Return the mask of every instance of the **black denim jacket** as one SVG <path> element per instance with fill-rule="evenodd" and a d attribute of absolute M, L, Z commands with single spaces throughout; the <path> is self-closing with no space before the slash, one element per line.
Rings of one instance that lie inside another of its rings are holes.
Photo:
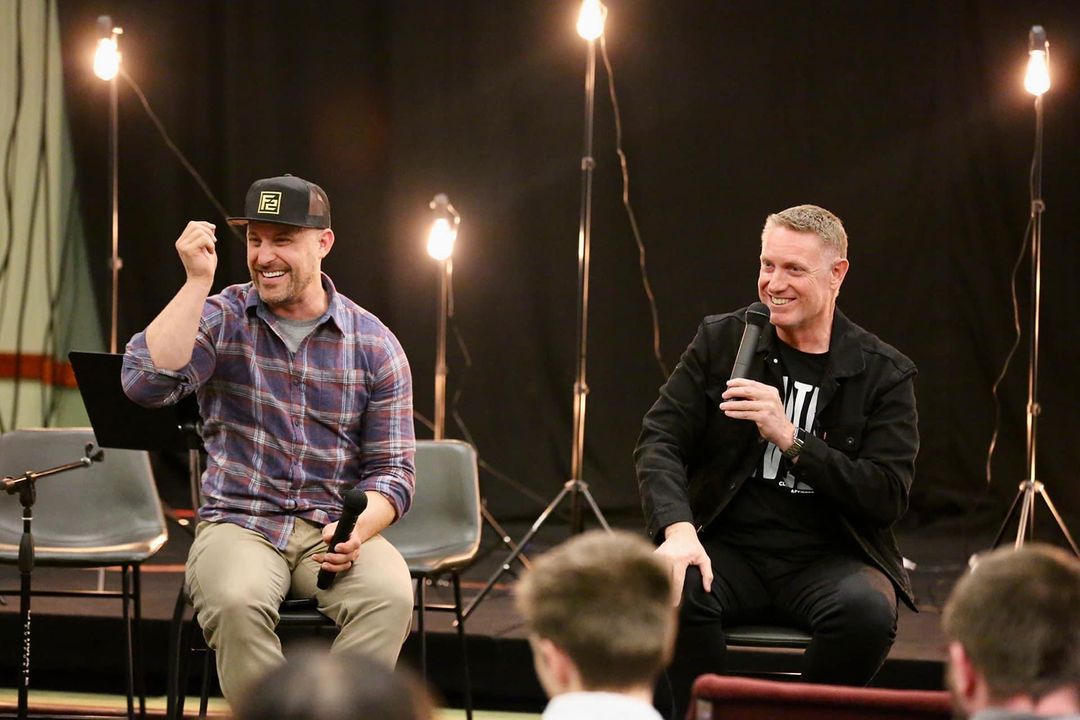
<path fill-rule="evenodd" d="M 791 472 L 837 505 L 848 533 L 870 563 L 884 571 L 907 604 L 914 608 L 913 591 L 891 528 L 906 510 L 919 444 L 914 386 L 915 366 L 909 358 L 847 319 L 837 308 L 834 315 L 828 363 L 822 380 L 814 428 Z M 744 309 L 732 313 L 706 317 L 671 376 L 661 388 L 660 397 L 645 416 L 635 455 L 639 488 L 649 534 L 659 542 L 664 528 L 678 521 L 692 522 L 701 532 L 717 518 L 761 460 L 767 445 L 751 421 L 729 419 L 718 409 L 745 325 Z M 784 394 L 778 343 L 773 325 L 764 326 L 748 377 L 775 386 Z"/>

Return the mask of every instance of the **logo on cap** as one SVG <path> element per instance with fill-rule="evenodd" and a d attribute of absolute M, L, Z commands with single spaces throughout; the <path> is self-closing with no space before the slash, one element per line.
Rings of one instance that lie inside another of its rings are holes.
<path fill-rule="evenodd" d="M 281 192 L 271 191 L 262 191 L 260 195 L 258 207 L 258 213 L 263 214 L 271 214 L 276 215 L 280 213 Z"/>

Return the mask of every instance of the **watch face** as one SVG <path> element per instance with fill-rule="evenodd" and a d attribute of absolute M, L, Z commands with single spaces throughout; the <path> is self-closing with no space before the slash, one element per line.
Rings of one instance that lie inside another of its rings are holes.
<path fill-rule="evenodd" d="M 798 456 L 803 448 L 804 444 L 802 437 L 804 431 L 800 428 L 796 433 L 792 443 L 787 450 L 782 453 L 782 456 L 788 459 L 792 459 Z"/>

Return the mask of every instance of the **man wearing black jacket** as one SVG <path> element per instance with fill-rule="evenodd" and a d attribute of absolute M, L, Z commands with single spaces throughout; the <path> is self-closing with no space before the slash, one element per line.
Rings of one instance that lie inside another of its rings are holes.
<path fill-rule="evenodd" d="M 821 207 L 802 205 L 768 216 L 762 235 L 758 295 L 772 315 L 760 336 L 747 378 L 729 379 L 745 324 L 745 311 L 707 317 L 645 418 L 634 457 L 648 530 L 671 565 L 675 584 L 681 589 L 680 628 L 671 675 L 678 712 L 684 712 L 691 682 L 699 673 L 724 671 L 724 625 L 773 620 L 804 627 L 814 635 L 803 659 L 803 681 L 865 685 L 882 665 L 895 637 L 898 597 L 912 605 L 912 591 L 891 528 L 906 509 L 919 442 L 914 391 L 915 366 L 907 357 L 847 319 L 836 307 L 837 294 L 848 270 L 846 234 L 839 218 Z"/>

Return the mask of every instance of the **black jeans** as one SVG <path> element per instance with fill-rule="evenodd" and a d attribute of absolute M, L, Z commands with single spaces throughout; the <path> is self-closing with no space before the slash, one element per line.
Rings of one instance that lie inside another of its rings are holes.
<path fill-rule="evenodd" d="M 726 646 L 723 626 L 747 623 L 786 624 L 808 630 L 813 637 L 802 658 L 802 682 L 865 686 L 881 667 L 896 636 L 897 600 L 893 585 L 883 573 L 851 555 L 833 555 L 800 562 L 784 557 L 736 548 L 719 541 L 702 538 L 703 544 L 711 559 L 714 576 L 711 592 L 705 593 L 699 568 L 692 567 L 687 570 L 679 614 L 679 630 L 674 658 L 669 671 L 677 718 L 684 717 L 693 680 L 702 673 L 724 673 Z"/>

